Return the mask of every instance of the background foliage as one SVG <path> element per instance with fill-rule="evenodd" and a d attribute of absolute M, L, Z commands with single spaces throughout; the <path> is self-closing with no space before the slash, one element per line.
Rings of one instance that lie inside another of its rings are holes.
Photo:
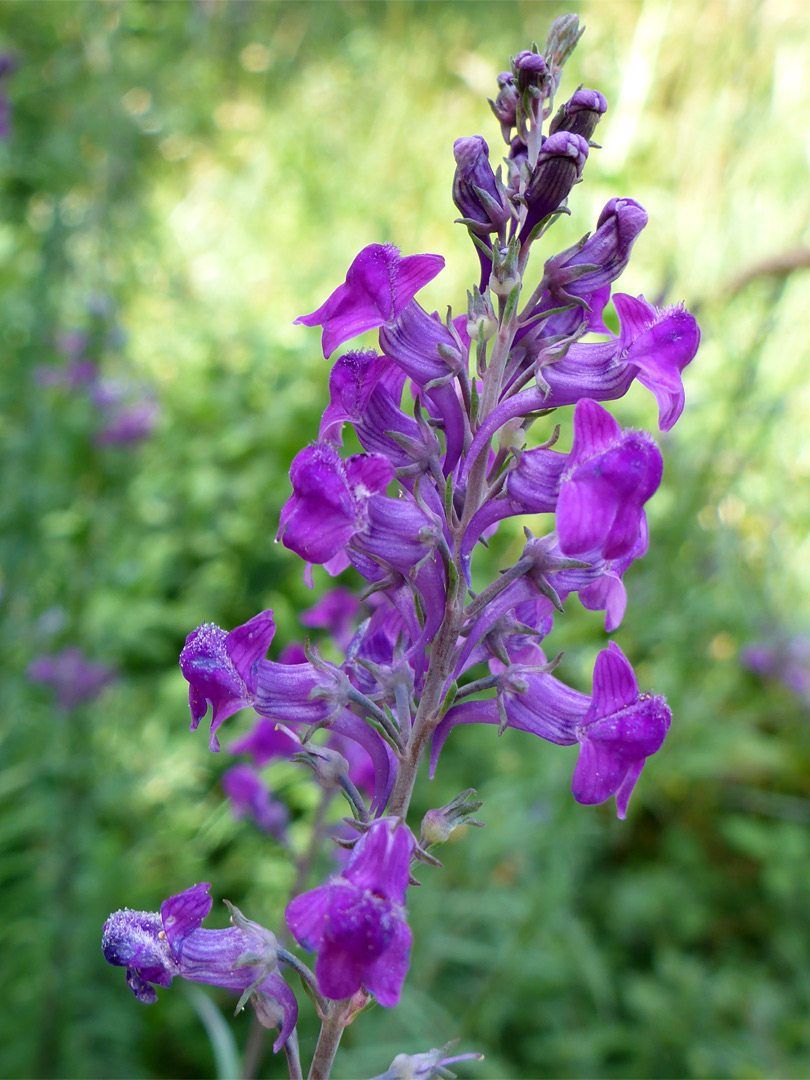
<path fill-rule="evenodd" d="M 807 336 L 808 276 L 799 250 L 810 238 L 808 34 L 803 0 L 710 3 L 291 3 L 28 3 L 0 8 L 0 41 L 19 61 L 6 83 L 14 132 L 0 147 L 0 271 L 2 530 L 0 797 L 0 978 L 9 1002 L 0 1013 L 0 1072 L 9 1077 L 214 1077 L 216 1056 L 187 987 L 179 984 L 143 1009 L 99 953 L 100 924 L 115 907 L 156 908 L 163 897 L 204 879 L 261 923 L 278 924 L 292 876 L 284 853 L 227 811 L 217 782 L 228 758 L 208 755 L 204 733 L 190 738 L 177 656 L 186 633 L 203 620 L 230 627 L 271 605 L 281 626 L 273 649 L 301 635 L 296 613 L 313 603 L 294 555 L 273 544 L 290 458 L 316 431 L 328 377 L 315 334 L 290 324 L 331 292 L 359 247 L 378 240 L 447 255 L 448 269 L 427 289 L 427 304 L 460 308 L 476 262 L 450 201 L 453 138 L 478 132 L 499 145 L 486 103 L 498 71 L 564 10 L 578 10 L 587 26 L 562 92 L 583 82 L 606 93 L 611 107 L 567 222 L 552 235 L 560 246 L 592 227 L 601 204 L 616 193 L 635 196 L 651 214 L 621 287 L 671 302 L 684 299 L 701 320 L 705 344 L 686 377 L 687 412 L 665 444 L 665 484 L 651 506 L 651 553 L 628 574 L 629 614 L 616 636 L 645 685 L 667 694 L 676 720 L 665 748 L 648 766 L 625 822 L 570 800 L 571 754 L 513 733 L 466 729 L 451 736 L 437 780 L 418 789 L 417 813 L 474 783 L 483 797 L 486 826 L 447 846 L 444 871 L 426 870 L 409 906 L 417 945 L 401 1008 L 375 1011 L 348 1031 L 336 1076 L 380 1073 L 396 1053 L 439 1045 L 454 1036 L 488 1056 L 476 1077 L 797 1077 L 810 1072 L 810 732 L 806 702 L 777 681 L 760 681 L 738 662 L 746 642 L 808 633 L 810 421 Z M 91 329 L 103 374 L 154 388 L 162 414 L 152 438 L 132 450 L 95 445 L 95 409 L 85 395 L 37 383 L 36 368 L 62 362 L 54 343 L 63 332 Z M 23 676 L 32 658 L 74 643 L 122 676 L 96 703 L 66 715 Z M 599 619 L 572 606 L 550 643 L 567 651 L 560 674 L 584 690 L 603 635 Z M 301 847 L 317 796 L 307 779 L 287 766 L 270 775 L 293 811 L 292 845 Z M 655 424 L 651 398 L 640 388 L 613 408 L 621 423 Z M 506 533 L 492 549 L 492 567 L 514 560 L 516 538 Z M 239 1049 L 250 1030 L 245 1017 L 229 1022 Z M 283 1076 L 283 1061 L 266 1057 L 261 1075 Z M 227 1015 L 233 1001 L 205 989 Z M 302 1026 L 305 1053 L 315 1029 Z"/>

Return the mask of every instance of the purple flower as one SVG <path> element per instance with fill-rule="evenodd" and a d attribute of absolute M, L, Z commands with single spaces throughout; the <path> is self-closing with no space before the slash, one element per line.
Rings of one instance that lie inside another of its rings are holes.
<path fill-rule="evenodd" d="M 216 985 L 241 993 L 249 989 L 274 999 L 281 1008 L 284 1017 L 273 1049 L 277 1053 L 292 1033 L 297 1017 L 297 1004 L 294 994 L 276 971 L 277 958 L 275 937 L 260 925 L 245 919 L 236 909 L 232 909 L 232 927 L 221 930 L 201 929 L 201 923 L 211 910 L 210 886 L 203 882 L 163 901 L 160 913 L 123 909 L 112 914 L 103 927 L 102 950 L 108 963 L 126 968 L 128 985 L 141 1002 L 150 1004 L 158 1000 L 153 985 L 168 987 L 175 975 L 193 982 Z"/>
<path fill-rule="evenodd" d="M 251 817 L 261 830 L 283 842 L 288 818 L 287 809 L 281 802 L 274 798 L 259 776 L 249 765 L 239 764 L 227 770 L 222 777 L 222 786 L 230 802 L 234 816 L 240 818 L 246 816 Z"/>
<path fill-rule="evenodd" d="M 663 697 L 640 693 L 633 669 L 619 647 L 613 642 L 597 656 L 593 676 L 593 692 L 589 709 L 575 731 L 581 747 L 572 782 L 572 791 L 576 800 L 584 804 L 598 804 L 615 794 L 618 817 L 624 819 L 629 799 L 647 758 L 660 749 L 670 725 L 671 714 Z"/>
<path fill-rule="evenodd" d="M 412 935 L 405 919 L 404 902 L 409 879 L 409 868 L 416 841 L 402 822 L 383 819 L 375 822 L 358 842 L 346 867 L 326 884 L 296 897 L 286 908 L 287 923 L 295 939 L 308 951 L 317 951 L 315 970 L 321 992 L 328 998 L 341 999 L 351 996 L 363 987 L 387 1007 L 397 1005 L 409 962 Z"/>
<path fill-rule="evenodd" d="M 590 698 L 571 689 L 546 672 L 538 670 L 546 660 L 536 647 L 534 665 L 514 664 L 505 669 L 499 693 L 500 709 L 496 700 L 465 702 L 450 709 L 435 731 L 431 755 L 431 775 L 435 770 L 440 751 L 452 726 L 471 723 L 502 724 L 505 718 L 506 726 L 530 732 L 558 745 L 581 744 L 572 782 L 573 797 L 582 804 L 600 804 L 615 794 L 618 818 L 625 818 L 628 801 L 646 760 L 661 747 L 672 716 L 663 697 L 640 693 L 632 667 L 618 646 L 613 642 L 597 656 L 593 677 L 593 693 Z"/>
<path fill-rule="evenodd" d="M 602 401 L 621 398 L 635 378 L 654 393 L 659 407 L 659 428 L 669 431 L 683 410 L 684 394 L 681 373 L 696 354 L 701 334 L 694 317 L 679 305 L 658 310 L 641 297 L 635 298 L 617 293 L 613 299 L 620 321 L 620 334 L 605 342 L 571 344 L 563 358 L 537 368 L 538 385 L 522 391 L 501 402 L 481 425 L 468 451 L 464 471 L 465 475 L 478 453 L 508 421 L 536 410 L 575 404 L 583 398 Z M 516 349 L 527 349 L 526 361 L 531 360 L 538 343 L 527 338 Z"/>
<path fill-rule="evenodd" d="M 345 649 L 354 634 L 354 626 L 360 605 L 355 596 L 346 587 L 338 587 L 326 593 L 313 607 L 301 613 L 300 621 L 305 627 L 326 629 L 340 647 Z"/>
<path fill-rule="evenodd" d="M 266 610 L 229 633 L 212 624 L 204 624 L 189 634 L 180 656 L 180 666 L 184 676 L 189 683 L 189 705 L 191 712 L 191 731 L 196 730 L 210 703 L 212 708 L 211 729 L 209 747 L 214 753 L 220 749 L 215 733 L 222 722 L 237 711 L 253 704 L 256 691 L 258 661 L 265 655 L 274 635 L 275 629 L 271 610 Z"/>
<path fill-rule="evenodd" d="M 584 399 L 577 404 L 574 414 L 574 442 L 562 477 L 556 510 L 556 526 L 561 552 L 574 556 L 598 550 L 604 559 L 613 560 L 627 556 L 637 543 L 642 531 L 643 505 L 656 492 L 661 480 L 663 465 L 661 454 L 651 436 L 642 431 L 622 430 L 612 415 L 595 401 Z"/>
<path fill-rule="evenodd" d="M 256 766 L 261 768 L 275 758 L 289 758 L 300 749 L 299 743 L 279 728 L 276 723 L 262 716 L 247 735 L 229 745 L 227 750 L 232 754 L 247 754 L 252 758 Z"/>
<path fill-rule="evenodd" d="M 160 408 L 157 402 L 149 398 L 144 398 L 139 401 L 119 408 L 113 412 L 110 420 L 95 436 L 95 444 L 103 446 L 126 446 L 138 443 L 150 435 L 158 419 Z"/>
<path fill-rule="evenodd" d="M 335 290 L 323 305 L 311 314 L 299 317 L 294 322 L 309 326 L 319 325 L 323 326 L 322 345 L 325 358 L 347 340 L 367 330 L 375 329 L 395 320 L 418 291 L 438 274 L 444 266 L 444 259 L 437 255 L 425 254 L 402 257 L 394 245 L 373 244 L 363 249 L 350 266 L 344 283 Z"/>
<path fill-rule="evenodd" d="M 304 448 L 293 460 L 290 471 L 293 494 L 281 510 L 279 536 L 285 545 L 310 563 L 326 563 L 337 555 L 365 523 L 369 498 L 384 491 L 395 473 L 389 462 L 380 455 L 355 455 L 344 462 L 334 448 L 325 442 Z"/>
<path fill-rule="evenodd" d="M 57 654 L 39 657 L 30 664 L 27 670 L 28 677 L 32 682 L 48 685 L 54 690 L 59 707 L 69 710 L 84 702 L 94 700 L 108 684 L 116 678 L 116 670 L 105 665 L 87 660 L 82 651 L 75 647 L 69 647 Z"/>

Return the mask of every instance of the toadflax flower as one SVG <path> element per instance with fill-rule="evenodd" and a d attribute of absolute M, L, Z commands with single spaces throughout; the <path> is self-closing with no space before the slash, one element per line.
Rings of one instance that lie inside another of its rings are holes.
<path fill-rule="evenodd" d="M 382 819 L 374 822 L 357 843 L 346 867 L 328 882 L 295 898 L 286 909 L 287 924 L 296 940 L 306 949 L 317 952 L 315 971 L 321 992 L 328 998 L 341 999 L 351 996 L 363 987 L 384 1006 L 396 1006 L 409 963 L 412 934 L 405 920 L 404 902 L 409 879 L 409 868 L 415 842 L 408 828 L 398 820 Z"/>
<path fill-rule="evenodd" d="M 294 321 L 307 326 L 321 325 L 323 329 L 322 342 L 324 356 L 328 357 L 341 344 L 364 331 L 378 328 L 396 319 L 416 293 L 442 270 L 445 260 L 439 255 L 424 254 L 402 257 L 396 247 L 390 244 L 372 244 L 363 249 L 351 264 L 345 280 L 317 310 Z"/>
<path fill-rule="evenodd" d="M 216 753 L 220 748 L 215 733 L 222 722 L 238 710 L 252 705 L 255 697 L 258 661 L 265 656 L 275 632 L 272 610 L 265 610 L 229 633 L 213 624 L 204 624 L 189 634 L 180 656 L 180 665 L 183 675 L 189 683 L 189 705 L 192 717 L 191 730 L 196 730 L 210 703 L 212 708 L 209 748 Z"/>
<path fill-rule="evenodd" d="M 450 729 L 459 724 L 478 723 L 497 724 L 530 732 L 558 745 L 581 744 L 572 782 L 572 792 L 577 803 L 598 804 L 615 795 L 618 818 L 625 818 L 628 801 L 646 760 L 660 748 L 670 725 L 671 714 L 664 697 L 641 693 L 631 665 L 619 647 L 613 642 L 597 656 L 593 676 L 593 692 L 591 698 L 570 688 L 540 668 L 546 663 L 540 648 L 530 648 L 532 664 L 518 663 L 503 669 L 501 700 L 465 702 L 450 709 L 435 731 L 431 755 L 431 775 L 435 769 L 438 756 Z"/>
<path fill-rule="evenodd" d="M 124 909 L 111 914 L 103 927 L 102 950 L 108 963 L 126 968 L 128 985 L 140 1002 L 151 1004 L 157 1000 L 154 985 L 168 987 L 176 976 L 195 982 L 220 986 L 241 993 L 266 995 L 279 1005 L 283 1016 L 273 1051 L 278 1052 L 292 1033 L 298 1015 L 295 995 L 277 971 L 277 947 L 274 935 L 258 924 L 246 919 L 232 907 L 232 927 L 220 930 L 201 929 L 201 923 L 211 910 L 210 885 L 203 882 L 164 900 L 159 913 Z M 261 998 L 257 1004 L 260 1017 L 269 1015 L 271 1010 L 261 1008 Z"/>
<path fill-rule="evenodd" d="M 562 475 L 556 510 L 556 527 L 560 549 L 565 555 L 580 555 L 598 550 L 605 559 L 614 560 L 627 556 L 637 543 L 642 532 L 643 505 L 656 491 L 660 483 L 663 466 L 661 454 L 651 435 L 643 431 L 622 430 L 610 413 L 592 399 L 581 399 L 574 410 L 574 442 Z"/>
<path fill-rule="evenodd" d="M 285 831 L 289 816 L 286 806 L 274 797 L 257 773 L 248 764 L 238 764 L 225 771 L 222 777 L 222 786 L 230 802 L 232 811 L 236 818 L 250 817 L 261 830 L 273 836 L 282 844 L 285 839 Z"/>

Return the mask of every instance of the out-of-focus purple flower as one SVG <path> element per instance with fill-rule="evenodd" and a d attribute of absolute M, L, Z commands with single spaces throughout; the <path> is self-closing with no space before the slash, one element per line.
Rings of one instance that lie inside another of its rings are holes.
<path fill-rule="evenodd" d="M 435 769 L 441 747 L 453 725 L 473 723 L 500 724 L 530 732 L 559 745 L 581 744 L 571 790 L 577 802 L 588 804 L 602 803 L 615 794 L 618 818 L 625 818 L 628 801 L 646 760 L 661 747 L 672 716 L 663 697 L 640 693 L 633 669 L 619 647 L 613 642 L 597 656 L 593 677 L 593 693 L 591 697 L 572 690 L 545 671 L 538 670 L 545 658 L 537 648 L 534 666 L 512 665 L 505 670 L 499 704 L 493 700 L 463 703 L 451 708 L 436 730 L 431 753 L 431 771 Z"/>
<path fill-rule="evenodd" d="M 236 817 L 248 816 L 253 819 L 260 829 L 283 842 L 289 815 L 284 804 L 274 798 L 269 790 L 258 775 L 249 765 L 239 764 L 228 769 L 222 776 L 222 787 L 231 804 L 231 809 Z"/>
<path fill-rule="evenodd" d="M 377 328 L 395 320 L 418 291 L 438 274 L 444 266 L 444 259 L 439 255 L 425 254 L 402 257 L 394 245 L 373 244 L 363 249 L 350 266 L 345 281 L 316 311 L 294 320 L 306 326 L 322 325 L 323 329 L 322 344 L 325 358 L 347 340 L 365 331 Z"/>
<path fill-rule="evenodd" d="M 0 54 L 0 140 L 8 138 L 12 131 L 11 116 L 11 104 L 5 90 L 5 79 L 17 69 L 17 57 L 12 53 L 7 51 Z"/>
<path fill-rule="evenodd" d="M 56 344 L 59 351 L 68 359 L 75 360 L 82 358 L 86 352 L 90 343 L 90 339 L 88 334 L 82 331 L 76 330 L 70 330 L 59 334 L 56 340 Z"/>
<path fill-rule="evenodd" d="M 296 897 L 286 908 L 287 923 L 296 940 L 308 951 L 317 951 L 315 970 L 321 992 L 328 998 L 341 999 L 351 996 L 363 987 L 384 1006 L 396 1006 L 409 964 L 412 935 L 405 919 L 404 904 L 415 840 L 402 822 L 383 819 L 375 822 L 358 842 L 346 867 L 326 884 Z"/>
<path fill-rule="evenodd" d="M 39 366 L 35 369 L 34 376 L 38 386 L 58 386 L 73 390 L 77 388 L 94 382 L 98 373 L 97 365 L 93 361 L 87 360 L 75 360 L 65 366 L 55 365 L 47 365 Z"/>
<path fill-rule="evenodd" d="M 262 716 L 248 734 L 230 744 L 227 749 L 232 754 L 246 754 L 250 756 L 257 767 L 262 768 L 272 760 L 277 758 L 288 759 L 300 749 L 300 744 L 293 739 L 274 722 Z"/>
<path fill-rule="evenodd" d="M 252 705 L 256 694 L 258 662 L 265 656 L 276 630 L 271 610 L 265 610 L 244 624 L 227 633 L 214 624 L 204 624 L 189 634 L 180 656 L 180 665 L 183 675 L 189 683 L 189 705 L 191 712 L 191 731 L 196 730 L 210 703 L 212 708 L 211 729 L 209 747 L 214 753 L 220 749 L 215 733 L 222 722 L 238 710 Z"/>
<path fill-rule="evenodd" d="M 339 646 L 346 649 L 353 635 L 356 618 L 360 605 L 353 593 L 345 587 L 341 586 L 327 592 L 314 606 L 302 612 L 299 618 L 304 627 L 326 629 Z"/>
<path fill-rule="evenodd" d="M 53 690 L 60 708 L 69 710 L 84 702 L 95 699 L 101 692 L 117 675 L 115 669 L 101 663 L 89 661 L 78 647 L 68 647 L 57 654 L 36 658 L 27 669 L 28 678 L 32 681 L 50 686 Z"/>
<path fill-rule="evenodd" d="M 211 910 L 210 886 L 203 882 L 163 901 L 160 913 L 122 909 L 110 915 L 103 928 L 102 951 L 108 963 L 126 968 L 128 985 L 140 1002 L 151 1004 L 157 1000 L 154 985 L 169 987 L 175 975 L 193 982 L 215 985 L 241 993 L 249 989 L 272 998 L 280 1007 L 283 1017 L 273 1051 L 278 1052 L 293 1031 L 298 1016 L 295 995 L 277 972 L 277 947 L 274 935 L 258 924 L 247 920 L 234 907 L 231 917 L 234 926 L 221 930 L 201 929 L 201 923 Z"/>
<path fill-rule="evenodd" d="M 388 1070 L 372 1080 L 447 1080 L 447 1078 L 455 1078 L 455 1074 L 447 1067 L 462 1061 L 483 1060 L 484 1055 L 476 1052 L 449 1056 L 451 1049 L 455 1046 L 455 1041 L 439 1048 L 415 1055 L 398 1054 L 393 1060 Z"/>
<path fill-rule="evenodd" d="M 810 638 L 805 634 L 798 634 L 788 638 L 778 635 L 767 642 L 756 642 L 748 645 L 740 652 L 740 663 L 749 670 L 763 677 L 777 679 L 805 702 L 810 701 Z"/>
<path fill-rule="evenodd" d="M 160 411 L 158 403 L 150 398 L 144 398 L 139 401 L 115 409 L 108 423 L 95 435 L 95 443 L 104 446 L 128 446 L 138 443 L 149 436 L 157 423 Z"/>
<path fill-rule="evenodd" d="M 598 550 L 604 559 L 615 560 L 627 556 L 637 543 L 642 531 L 643 505 L 654 494 L 660 483 L 663 467 L 660 451 L 650 435 L 643 431 L 622 430 L 611 414 L 595 401 L 584 399 L 577 404 L 574 414 L 574 441 L 561 481 L 556 510 L 556 525 L 560 549 L 564 554 L 574 556 Z"/>

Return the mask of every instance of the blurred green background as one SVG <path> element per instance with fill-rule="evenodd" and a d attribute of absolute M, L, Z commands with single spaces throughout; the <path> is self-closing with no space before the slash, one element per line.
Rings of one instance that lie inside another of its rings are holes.
<path fill-rule="evenodd" d="M 0 931 L 0 1073 L 12 1077 L 228 1077 L 227 1051 L 244 1049 L 251 1019 L 229 1019 L 223 1035 L 182 982 L 143 1008 L 99 954 L 100 925 L 117 907 L 156 909 L 165 896 L 207 879 L 217 902 L 209 924 L 225 926 L 224 895 L 266 926 L 277 926 L 293 875 L 283 851 L 227 809 L 218 782 L 229 755 L 210 756 L 204 731 L 191 736 L 177 655 L 187 632 L 204 620 L 229 628 L 272 606 L 280 626 L 271 654 L 301 633 L 296 614 L 313 603 L 295 556 L 273 543 L 292 455 L 315 434 L 328 380 L 317 334 L 291 324 L 326 298 L 362 245 L 382 241 L 446 255 L 448 267 L 421 297 L 426 306 L 461 308 L 478 263 L 450 200 L 454 138 L 481 132 L 497 157 L 501 143 L 486 102 L 511 55 L 544 36 L 555 15 L 577 10 L 588 29 L 566 72 L 561 100 L 581 82 L 604 91 L 610 106 L 568 220 L 550 235 L 559 247 L 587 231 L 610 196 L 632 195 L 651 215 L 620 288 L 660 302 L 686 301 L 703 326 L 703 348 L 686 374 L 687 410 L 664 444 L 665 483 L 650 507 L 651 552 L 628 573 L 629 611 L 615 638 L 634 663 L 642 686 L 667 694 L 675 718 L 667 744 L 646 768 L 624 823 L 608 807 L 576 807 L 568 791 L 575 754 L 516 734 L 466 728 L 451 737 L 436 781 L 418 788 L 414 818 L 472 784 L 483 796 L 485 829 L 470 831 L 443 851 L 444 871 L 426 869 L 408 904 L 416 945 L 400 1008 L 374 1010 L 348 1030 L 334 1076 L 347 1079 L 381 1073 L 398 1051 L 417 1052 L 459 1036 L 461 1051 L 482 1049 L 487 1061 L 458 1071 L 484 1078 L 597 1077 L 801 1077 L 810 1075 L 810 727 L 806 697 L 741 665 L 740 652 L 752 640 L 780 644 L 810 630 L 808 301 L 810 53 L 804 0 L 753 2 L 415 3 L 27 2 L 0 6 L 0 47 L 14 53 L 18 68 L 3 81 L 14 130 L 0 146 L 1 530 Z M 83 392 L 43 384 L 42 366 L 66 365 L 58 336 L 86 331 L 103 376 L 149 389 L 162 409 L 153 435 L 135 447 L 97 446 L 98 410 Z M 121 674 L 97 702 L 66 713 L 24 675 L 31 660 L 73 644 Z M 566 650 L 560 676 L 588 691 L 593 658 L 605 639 L 600 619 L 571 602 L 548 645 Z M 267 773 L 293 810 L 292 844 L 301 849 L 317 797 L 309 780 L 287 766 Z M 638 386 L 611 409 L 623 424 L 656 425 L 652 396 Z M 492 547 L 491 568 L 511 562 L 520 542 L 506 531 Z M 302 993 L 302 1050 L 308 1060 L 316 1029 Z M 259 1076 L 286 1076 L 284 1061 L 264 1054 Z M 208 987 L 204 992 L 228 1018 L 233 998 Z M 250 725 L 245 713 L 228 722 L 223 742 Z"/>

